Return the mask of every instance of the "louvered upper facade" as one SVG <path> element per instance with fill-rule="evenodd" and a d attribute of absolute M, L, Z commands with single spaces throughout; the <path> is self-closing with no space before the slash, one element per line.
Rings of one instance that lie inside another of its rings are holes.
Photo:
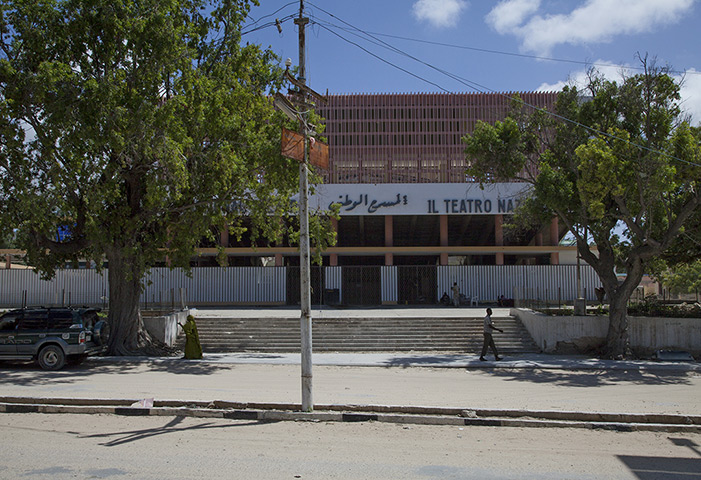
<path fill-rule="evenodd" d="M 352 183 L 461 183 L 471 181 L 465 175 L 466 159 L 461 138 L 472 131 L 479 120 L 489 123 L 504 119 L 511 107 L 512 97 L 516 95 L 527 104 L 540 108 L 551 109 L 557 97 L 557 92 L 526 92 L 522 93 L 466 94 L 428 93 L 410 94 L 370 94 L 330 95 L 328 103 L 316 106 L 318 113 L 325 118 L 326 129 L 324 134 L 328 139 L 331 154 L 329 171 L 325 173 L 325 183 L 337 184 Z"/>

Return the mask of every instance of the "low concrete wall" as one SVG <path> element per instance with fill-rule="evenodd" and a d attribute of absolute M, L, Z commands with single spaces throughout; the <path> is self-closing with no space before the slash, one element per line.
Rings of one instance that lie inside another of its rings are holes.
<path fill-rule="evenodd" d="M 550 316 L 525 309 L 511 308 L 510 314 L 519 318 L 540 348 L 547 353 L 586 353 L 594 351 L 604 345 L 609 323 L 608 316 Z M 701 319 L 692 318 L 628 317 L 631 350 L 640 355 L 649 355 L 660 349 L 679 350 L 687 351 L 696 356 L 701 355 Z"/>
<path fill-rule="evenodd" d="M 143 322 L 146 329 L 153 338 L 169 346 L 173 346 L 177 337 L 179 328 L 178 323 L 185 323 L 187 317 L 190 313 L 189 309 L 177 312 L 173 312 L 165 315 L 156 315 L 152 316 L 148 315 L 143 315 Z"/>

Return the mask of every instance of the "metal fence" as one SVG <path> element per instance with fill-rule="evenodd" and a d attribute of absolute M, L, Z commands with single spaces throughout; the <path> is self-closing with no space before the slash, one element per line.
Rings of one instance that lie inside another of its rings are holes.
<path fill-rule="evenodd" d="M 578 271 L 576 265 L 552 265 L 548 266 L 367 266 L 311 267 L 312 300 L 314 304 L 361 306 L 372 306 L 386 304 L 415 305 L 436 305 L 444 292 L 451 296 L 451 287 L 455 281 L 466 298 L 475 297 L 479 303 L 496 303 L 500 296 L 519 305 L 555 305 L 571 303 L 577 296 Z M 144 308 L 161 308 L 185 305 L 299 305 L 299 267 L 203 267 L 192 269 L 190 277 L 182 269 L 153 268 L 145 278 L 141 301 Z M 58 270 L 51 281 L 42 280 L 33 270 L 0 270 L 0 307 L 17 307 L 27 305 L 76 305 L 107 306 L 109 292 L 107 274 L 88 269 Z M 579 271 L 581 290 L 587 301 L 595 301 L 595 289 L 600 283 L 593 269 L 585 264 Z"/>

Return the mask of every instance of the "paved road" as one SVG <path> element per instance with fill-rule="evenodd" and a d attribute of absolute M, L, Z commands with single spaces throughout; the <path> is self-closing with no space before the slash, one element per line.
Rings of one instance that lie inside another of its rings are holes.
<path fill-rule="evenodd" d="M 503 362 L 479 362 L 474 356 L 466 359 L 446 355 L 398 355 L 386 354 L 345 357 L 316 355 L 314 369 L 313 388 L 315 404 L 361 404 L 439 406 L 469 408 L 517 409 L 628 413 L 665 413 L 701 415 L 701 373 L 697 365 L 657 364 L 650 362 L 632 362 L 614 367 L 594 360 L 569 357 L 531 356 L 525 359 L 508 359 Z M 205 355 L 205 361 L 194 361 L 175 358 L 153 359 L 95 358 L 86 360 L 83 365 L 54 372 L 45 372 L 30 364 L 0 364 L 0 397 L 19 396 L 43 398 L 111 398 L 130 399 L 153 398 L 160 400 L 301 403 L 301 375 L 298 356 L 242 355 Z M 470 368 L 452 366 L 463 362 Z"/>
<path fill-rule="evenodd" d="M 370 423 L 284 422 L 269 423 L 213 418 L 22 414 L 0 414 L 0 431 L 14 439 L 3 447 L 0 478 L 201 478 L 203 470 L 211 478 L 434 478 L 653 479 L 699 478 L 701 474 L 701 434 L 692 432 L 674 433 L 592 431 L 579 428 L 536 429 Z M 701 368 L 696 364 L 641 362 L 605 362 L 590 358 L 535 355 L 508 358 L 502 362 L 481 362 L 473 355 L 389 354 L 314 354 L 314 404 L 359 404 L 455 407 L 466 409 L 541 410 L 583 412 L 701 415 Z M 0 364 L 0 397 L 155 400 L 301 403 L 300 355 L 244 354 L 208 355 L 201 362 L 172 358 L 89 358 L 82 366 L 47 373 L 28 363 Z"/>

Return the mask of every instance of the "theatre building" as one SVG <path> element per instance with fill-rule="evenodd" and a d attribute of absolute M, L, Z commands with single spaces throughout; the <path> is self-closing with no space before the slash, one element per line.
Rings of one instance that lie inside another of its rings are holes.
<path fill-rule="evenodd" d="M 434 304 L 456 281 L 466 296 L 484 301 L 513 296 L 513 278 L 527 266 L 548 266 L 574 262 L 573 248 L 557 246 L 564 233 L 556 219 L 531 231 L 515 236 L 504 234 L 504 220 L 513 213 L 528 185 L 518 182 L 489 184 L 482 188 L 466 174 L 467 160 L 461 138 L 473 131 L 477 121 L 493 122 L 504 118 L 509 112 L 512 94 L 430 94 L 365 94 L 331 95 L 327 103 L 318 107 L 318 113 L 325 119 L 330 155 L 328 170 L 320 171 L 324 181 L 310 198 L 310 207 L 328 208 L 333 203 L 340 204 L 340 220 L 334 223 L 337 233 L 337 244 L 323 253 L 323 267 L 313 269 L 314 296 L 326 294 L 327 299 L 317 298 L 320 303 L 337 302 L 351 304 Z M 223 234 L 221 240 L 233 266 L 268 265 L 287 268 L 286 303 L 294 303 L 298 295 L 298 275 L 299 255 L 296 248 L 287 246 L 254 249 Z M 557 93 L 523 92 L 517 95 L 527 104 L 551 110 Z"/>
<path fill-rule="evenodd" d="M 491 123 L 504 118 L 509 112 L 512 94 L 440 94 L 367 94 L 333 95 L 317 111 L 325 120 L 330 156 L 328 169 L 317 172 L 324 178 L 310 199 L 310 206 L 325 209 L 336 202 L 340 207 L 340 219 L 334 223 L 338 244 L 323 252 L 323 264 L 311 268 L 312 305 L 378 306 L 383 305 L 436 305 L 456 282 L 466 304 L 491 304 L 502 298 L 527 305 L 571 303 L 579 295 L 595 300 L 594 288 L 600 285 L 591 266 L 577 265 L 575 247 L 558 245 L 566 230 L 555 219 L 530 231 L 510 234 L 503 227 L 529 186 L 516 182 L 488 184 L 482 188 L 466 174 L 467 161 L 461 139 L 472 131 L 479 120 Z M 284 242 L 277 245 L 253 247 L 246 235 L 239 241 L 224 230 L 217 238 L 229 261 L 226 269 L 219 266 L 217 245 L 203 245 L 190 273 L 164 266 L 149 270 L 141 300 L 144 305 L 186 304 L 199 305 L 298 305 L 300 300 L 299 248 Z M 44 281 L 31 272 L 9 271 L 11 257 L 7 254 L 8 276 L 3 295 L 18 304 L 59 304 L 64 296 L 85 305 L 101 304 L 108 289 L 107 277 L 92 269 L 57 271 L 53 281 Z M 557 93 L 522 92 L 517 95 L 527 104 L 546 109 L 553 108 Z"/>

